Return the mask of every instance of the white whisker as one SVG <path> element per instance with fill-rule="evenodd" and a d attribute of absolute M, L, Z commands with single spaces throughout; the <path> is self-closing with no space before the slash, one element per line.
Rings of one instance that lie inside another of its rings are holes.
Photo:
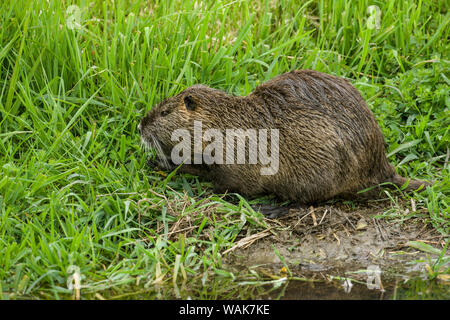
<path fill-rule="evenodd" d="M 158 140 L 152 135 L 151 137 L 152 139 L 153 144 L 157 152 L 157 154 L 160 159 L 163 163 L 165 168 L 170 168 L 170 165 L 165 154 L 164 153 L 160 144 Z"/>

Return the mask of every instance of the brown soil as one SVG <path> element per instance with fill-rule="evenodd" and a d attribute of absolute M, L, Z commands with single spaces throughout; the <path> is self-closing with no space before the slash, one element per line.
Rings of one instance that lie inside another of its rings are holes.
<path fill-rule="evenodd" d="M 246 238 L 240 240 L 243 245 L 230 252 L 226 257 L 226 262 L 232 265 L 239 265 L 248 267 L 258 266 L 279 271 L 283 265 L 280 256 L 294 275 L 303 275 L 307 273 L 340 271 L 350 272 L 366 268 L 370 265 L 378 265 L 383 271 L 387 270 L 404 273 L 415 271 L 422 271 L 425 264 L 414 264 L 409 262 L 426 257 L 426 253 L 417 250 L 407 245 L 408 241 L 421 241 L 440 249 L 444 246 L 444 237 L 430 225 L 426 223 L 425 218 L 410 218 L 406 219 L 409 212 L 403 209 L 403 215 L 398 213 L 395 219 L 373 218 L 390 209 L 389 204 L 373 202 L 357 208 L 353 208 L 344 203 L 299 209 L 291 209 L 288 215 L 276 220 L 267 220 L 272 228 L 265 232 L 257 239 L 251 239 L 245 244 Z M 415 211 L 414 215 L 421 216 L 421 212 Z"/>

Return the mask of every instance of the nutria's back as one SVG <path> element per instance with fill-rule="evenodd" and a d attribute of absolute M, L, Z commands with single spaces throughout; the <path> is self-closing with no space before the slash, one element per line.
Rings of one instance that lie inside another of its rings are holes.
<path fill-rule="evenodd" d="M 247 97 L 236 97 L 205 86 L 193 86 L 155 107 L 140 123 L 143 140 L 152 145 L 157 145 L 167 161 L 173 163 L 173 154 L 169 153 L 179 141 L 172 141 L 174 131 L 181 129 L 192 135 L 198 134 L 198 123 L 203 131 L 213 129 L 225 136 L 227 129 L 240 129 L 236 136 L 236 145 L 243 141 L 245 145 L 245 159 L 250 159 L 253 153 L 262 154 L 260 149 L 250 147 L 253 141 L 259 143 L 262 136 L 246 134 L 254 129 L 260 133 L 269 130 L 278 134 L 268 138 L 267 144 L 272 147 L 270 155 L 277 155 L 277 169 L 268 174 L 260 174 L 267 163 L 255 163 L 250 161 L 240 164 L 233 161 L 183 164 L 180 171 L 200 175 L 213 181 L 217 192 L 234 191 L 249 195 L 272 193 L 282 198 L 304 203 L 324 200 L 337 196 L 355 196 L 358 191 L 385 182 L 391 182 L 398 185 L 405 180 L 395 174 L 395 170 L 386 158 L 383 136 L 372 113 L 359 93 L 347 80 L 312 70 L 297 70 L 278 76 L 259 86 Z M 208 149 L 209 140 L 203 137 L 200 148 L 194 146 L 194 138 L 191 145 L 192 158 Z M 226 160 L 237 160 L 236 154 Z M 217 156 L 218 149 L 210 155 Z"/>
<path fill-rule="evenodd" d="M 286 179 L 278 182 L 293 194 L 302 194 L 306 202 L 326 199 L 339 195 L 354 194 L 358 191 L 391 179 L 395 174 L 394 168 L 388 162 L 385 155 L 384 139 L 372 113 L 357 90 L 345 79 L 310 70 L 298 70 L 281 75 L 256 88 L 249 98 L 258 97 L 260 101 L 266 105 L 269 113 L 274 114 L 280 123 L 283 132 L 284 142 L 280 141 L 280 152 L 286 160 L 285 175 L 298 176 L 298 172 L 302 172 L 302 184 L 285 183 Z"/>

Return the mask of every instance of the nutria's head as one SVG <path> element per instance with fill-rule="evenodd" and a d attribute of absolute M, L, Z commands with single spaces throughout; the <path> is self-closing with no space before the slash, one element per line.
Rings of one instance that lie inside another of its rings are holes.
<path fill-rule="evenodd" d="M 152 108 L 150 112 L 143 118 L 138 126 L 142 140 L 146 146 L 154 149 L 158 152 L 158 156 L 165 162 L 170 162 L 170 157 L 172 149 L 178 142 L 171 139 L 174 131 L 178 129 L 185 129 L 193 133 L 194 124 L 194 120 L 202 121 L 205 124 L 211 123 L 213 118 L 218 118 L 223 111 L 218 111 L 226 105 L 230 96 L 219 90 L 213 89 L 203 85 L 194 85 L 175 96 L 168 98 Z"/>

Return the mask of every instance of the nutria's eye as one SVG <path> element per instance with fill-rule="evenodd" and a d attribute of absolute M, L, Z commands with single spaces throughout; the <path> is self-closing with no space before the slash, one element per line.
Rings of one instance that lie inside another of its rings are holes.
<path fill-rule="evenodd" d="M 192 97 L 193 96 L 187 95 L 189 96 L 185 96 L 184 99 L 185 106 L 187 110 L 193 111 L 195 108 L 196 107 L 195 102 Z"/>
<path fill-rule="evenodd" d="M 168 115 L 170 112 L 167 110 L 163 110 L 160 115 L 163 117 Z"/>

